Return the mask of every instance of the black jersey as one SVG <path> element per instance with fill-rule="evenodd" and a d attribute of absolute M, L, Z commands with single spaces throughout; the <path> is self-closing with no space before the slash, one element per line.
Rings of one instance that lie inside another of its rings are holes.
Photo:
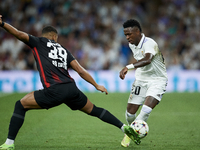
<path fill-rule="evenodd" d="M 67 83 L 74 82 L 74 79 L 70 77 L 68 70 L 69 67 L 70 69 L 70 62 L 75 59 L 71 53 L 66 49 L 58 43 L 52 40 L 42 37 L 37 37 L 30 35 L 29 36 L 29 42 L 25 44 L 31 47 L 36 61 L 38 72 L 39 70 L 40 78 L 44 88 L 47 88 L 53 85 L 60 83 Z"/>

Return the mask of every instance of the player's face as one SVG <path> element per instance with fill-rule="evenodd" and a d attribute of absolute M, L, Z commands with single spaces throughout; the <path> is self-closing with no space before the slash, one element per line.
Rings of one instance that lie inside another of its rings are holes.
<path fill-rule="evenodd" d="M 142 36 L 141 37 L 141 33 L 138 28 L 134 27 L 127 27 L 129 28 L 124 28 L 124 36 L 125 34 L 127 41 L 128 39 L 128 42 L 137 46 L 139 43 Z"/>

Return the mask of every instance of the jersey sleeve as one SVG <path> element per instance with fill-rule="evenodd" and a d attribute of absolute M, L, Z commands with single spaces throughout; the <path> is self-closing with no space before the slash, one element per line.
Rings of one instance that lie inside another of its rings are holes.
<path fill-rule="evenodd" d="M 29 42 L 25 44 L 29 45 L 28 46 L 32 48 L 37 46 L 37 44 L 39 40 L 39 38 L 32 35 L 29 35 Z"/>
<path fill-rule="evenodd" d="M 157 43 L 156 42 L 152 40 L 149 40 L 145 43 L 144 44 L 145 53 L 150 53 L 154 55 L 155 56 L 157 52 Z"/>
<path fill-rule="evenodd" d="M 70 64 L 71 62 L 71 61 L 75 60 L 75 57 L 67 50 L 68 55 L 67 56 L 67 64 Z"/>

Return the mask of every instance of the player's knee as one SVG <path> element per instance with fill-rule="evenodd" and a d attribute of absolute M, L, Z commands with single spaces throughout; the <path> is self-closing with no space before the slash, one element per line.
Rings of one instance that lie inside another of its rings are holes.
<path fill-rule="evenodd" d="M 19 99 L 15 104 L 15 108 L 14 113 L 17 114 L 25 114 L 25 112 L 29 109 L 25 109 L 21 103 Z"/>
<path fill-rule="evenodd" d="M 95 104 L 94 106 L 88 99 L 87 102 L 84 107 L 80 109 L 82 111 L 88 114 L 90 114 L 94 108 Z"/>

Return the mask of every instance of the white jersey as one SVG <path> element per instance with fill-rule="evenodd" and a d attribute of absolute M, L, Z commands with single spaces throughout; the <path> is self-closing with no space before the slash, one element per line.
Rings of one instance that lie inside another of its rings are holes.
<path fill-rule="evenodd" d="M 136 68 L 135 75 L 136 80 L 148 81 L 151 80 L 157 80 L 161 79 L 162 80 L 167 81 L 167 77 L 166 66 L 165 66 L 163 57 L 160 51 L 159 52 L 158 44 L 152 39 L 148 37 L 145 37 L 144 33 L 143 35 L 142 33 L 142 37 L 138 45 L 136 47 L 134 44 L 130 44 L 129 42 L 129 47 L 130 47 L 133 53 L 133 56 L 137 61 L 142 59 L 145 55 L 145 53 L 150 53 L 154 55 L 154 57 L 150 64 L 143 67 Z"/>

